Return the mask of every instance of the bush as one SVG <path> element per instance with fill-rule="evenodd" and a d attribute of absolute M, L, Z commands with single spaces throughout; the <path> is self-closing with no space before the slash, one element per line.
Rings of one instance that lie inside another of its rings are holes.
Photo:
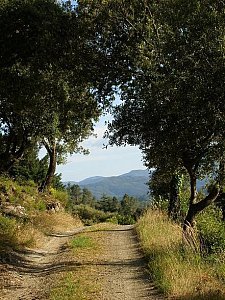
<path fill-rule="evenodd" d="M 109 222 L 107 223 L 118 224 L 118 217 L 115 215 L 113 215 L 113 216 L 109 218 L 105 221 Z"/>
<path fill-rule="evenodd" d="M 56 201 L 60 202 L 63 206 L 66 206 L 68 202 L 69 196 L 67 192 L 66 191 L 58 190 L 51 188 L 50 190 L 50 194 L 54 197 Z"/>
<path fill-rule="evenodd" d="M 197 218 L 197 227 L 199 234 L 200 237 L 203 254 L 206 254 L 221 253 L 225 251 L 225 225 L 223 221 L 222 220 L 222 213 L 219 208 L 217 208 L 214 206 L 210 206 L 200 214 Z"/>
<path fill-rule="evenodd" d="M 46 203 L 41 199 L 39 199 L 35 202 L 34 207 L 35 209 L 39 211 L 45 211 L 46 209 Z"/>
<path fill-rule="evenodd" d="M 91 207 L 89 205 L 79 204 L 81 205 L 77 205 L 73 206 L 72 211 L 72 212 L 74 215 L 78 215 L 85 225 L 91 225 L 95 223 L 101 222 L 105 222 L 106 221 L 112 217 L 112 214 L 101 211 Z"/>
<path fill-rule="evenodd" d="M 118 224 L 121 225 L 131 225 L 136 223 L 136 222 L 133 216 L 129 215 L 117 215 Z"/>

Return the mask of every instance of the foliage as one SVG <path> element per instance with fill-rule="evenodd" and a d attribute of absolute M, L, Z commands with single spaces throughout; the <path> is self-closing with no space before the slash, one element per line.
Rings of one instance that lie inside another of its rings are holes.
<path fill-rule="evenodd" d="M 80 189 L 79 185 L 73 184 L 74 185 L 68 184 L 66 187 L 67 192 L 68 192 L 70 204 L 72 205 L 76 205 L 81 204 L 82 200 L 83 197 L 81 187 Z"/>
<path fill-rule="evenodd" d="M 80 219 L 87 225 L 91 225 L 95 223 L 104 222 L 108 219 L 111 218 L 112 214 L 103 212 L 104 211 L 98 210 L 96 209 L 87 205 L 81 204 L 79 205 L 77 205 L 73 206 L 72 210 L 72 214 L 75 215 L 79 216 Z"/>
<path fill-rule="evenodd" d="M 34 145 L 28 149 L 26 149 L 24 154 L 22 158 L 19 160 L 15 162 L 14 166 L 10 169 L 9 174 L 9 175 L 17 180 L 23 181 L 27 181 L 32 180 L 36 183 L 40 184 L 41 182 L 44 178 L 48 168 L 48 160 L 47 156 L 46 156 L 41 159 L 40 160 L 38 156 L 39 152 L 39 148 L 35 145 Z"/>
<path fill-rule="evenodd" d="M 0 198 L 2 204 L 7 204 L 20 205 L 24 207 L 28 215 L 38 210 L 42 211 L 46 209 L 47 204 L 50 203 L 60 202 L 63 208 L 67 205 L 68 198 L 68 194 L 64 191 L 58 190 L 52 188 L 50 193 L 40 194 L 38 193 L 38 189 L 37 185 L 32 181 L 17 181 L 7 177 L 0 177 Z"/>
<path fill-rule="evenodd" d="M 202 250 L 204 255 L 216 254 L 219 255 L 220 253 L 224 253 L 225 249 L 225 230 L 224 223 L 222 220 L 222 215 L 221 210 L 220 210 L 214 206 L 208 208 L 197 217 L 197 227 L 201 241 Z"/>
<path fill-rule="evenodd" d="M 101 82 L 105 78 L 99 70 L 99 61 L 103 63 L 105 54 L 88 42 L 89 36 L 96 33 L 90 27 L 84 27 L 75 10 L 70 10 L 68 6 L 60 5 L 58 1 L 46 0 L 32 0 L 26 1 L 14 0 L 7 1 L 0 8 L 0 20 L 1 36 L 0 41 L 2 45 L 0 56 L 1 57 L 0 66 L 1 70 L 0 83 L 0 106 L 2 107 L 0 115 L 0 138 L 2 146 L 0 153 L 1 172 L 9 170 L 30 146 L 39 142 L 46 147 L 49 158 L 49 167 L 45 180 L 42 185 L 42 189 L 50 183 L 55 171 L 56 162 L 61 163 L 68 153 L 81 152 L 87 153 L 79 144 L 93 132 L 93 122 L 97 120 L 101 112 L 103 100 L 102 94 L 105 89 Z M 115 83 L 108 79 L 107 89 Z M 98 100 L 96 96 L 99 89 Z M 105 94 L 109 93 L 108 89 Z"/>
<path fill-rule="evenodd" d="M 138 218 L 142 213 L 145 207 L 145 203 L 137 200 L 137 199 L 126 194 L 124 196 L 121 201 L 115 197 L 104 195 L 98 200 L 95 199 L 90 191 L 86 188 L 82 189 L 77 185 L 69 185 L 65 188 L 69 194 L 69 200 L 68 207 L 74 214 L 78 214 L 85 223 L 90 225 L 91 223 L 102 222 L 108 221 L 120 224 L 134 224 Z"/>
<path fill-rule="evenodd" d="M 75 185 L 70 185 L 70 184 L 66 186 L 66 190 L 68 194 L 69 198 L 69 206 L 72 207 L 74 206 L 72 205 L 77 205 L 82 204 L 87 205 L 94 208 L 96 205 L 96 200 L 91 192 L 86 188 L 81 189 L 79 185 L 73 184 Z"/>
<path fill-rule="evenodd" d="M 220 75 L 225 73 L 223 32 L 224 24 L 224 5 L 216 2 L 194 0 L 187 3 L 181 0 L 172 1 L 154 1 L 150 3 L 143 1 L 143 6 L 138 9 L 136 1 L 131 1 L 130 8 L 123 7 L 125 13 L 124 26 L 129 22 L 136 30 L 137 35 L 140 26 L 143 30 L 142 39 L 139 43 L 139 51 L 136 57 L 136 69 L 131 69 L 133 78 L 120 86 L 122 103 L 114 108 L 114 119 L 109 126 L 110 144 L 122 145 L 123 144 L 138 145 L 143 153 L 146 164 L 149 168 L 154 167 L 169 171 L 172 175 L 176 170 L 185 168 L 189 175 L 191 196 L 190 205 L 185 224 L 193 224 L 194 216 L 215 200 L 219 192 L 218 187 L 215 183 L 213 190 L 200 203 L 196 203 L 196 179 L 207 173 L 219 173 L 218 164 L 224 152 L 224 119 L 220 117 L 224 115 L 225 109 L 223 101 L 225 89 Z M 139 15 L 143 15 L 141 25 L 137 25 Z M 130 31 L 125 32 L 129 37 Z"/>
<path fill-rule="evenodd" d="M 121 201 L 121 208 L 120 210 L 121 214 L 130 216 L 134 216 L 137 211 L 138 206 L 138 202 L 137 199 L 126 194 L 125 194 Z"/>
<path fill-rule="evenodd" d="M 152 172 L 152 175 L 149 182 L 149 186 L 152 199 L 153 198 L 158 198 L 169 199 L 170 187 L 171 176 L 172 176 L 169 170 L 166 173 L 165 171 L 158 168 Z"/>
<path fill-rule="evenodd" d="M 116 217 L 117 219 L 117 223 L 120 225 L 131 225 L 136 223 L 136 218 L 135 220 L 134 216 L 130 215 L 122 215 L 118 214 Z"/>
<path fill-rule="evenodd" d="M 26 246 L 30 247 L 41 246 L 45 243 L 45 233 L 73 230 L 75 228 L 83 225 L 78 217 L 73 217 L 69 214 L 63 211 L 63 207 L 67 199 L 67 193 L 60 191 L 52 190 L 52 194 L 46 193 L 41 195 L 38 191 L 37 185 L 32 181 L 22 182 L 15 181 L 7 177 L 0 177 L 0 254 L 0 258 L 4 257 L 6 260 L 8 257 L 8 252 L 20 249 Z M 61 204 L 61 210 L 56 213 L 47 212 L 47 207 L 49 203 L 54 203 L 59 201 Z M 19 214 L 14 212 L 18 209 L 21 213 Z"/>
<path fill-rule="evenodd" d="M 93 207 L 95 203 L 95 200 L 92 194 L 87 188 L 83 188 L 82 195 L 82 203 Z"/>
<path fill-rule="evenodd" d="M 151 198 L 150 207 L 160 209 L 168 213 L 169 217 L 172 217 L 173 220 L 183 223 L 183 222 L 188 210 L 190 195 L 188 178 L 186 173 L 183 174 L 179 173 L 171 174 L 169 170 L 169 172 L 165 172 L 164 170 L 156 169 L 152 174 L 152 176 L 149 182 L 149 185 L 151 193 Z M 198 190 L 198 200 L 204 199 L 204 194 Z M 175 206 L 173 199 L 173 197 L 178 197 L 179 200 Z M 173 214 L 177 208 L 176 217 Z M 174 184 L 174 176 L 175 178 L 175 187 Z M 170 212 L 171 208 L 173 213 Z"/>
<path fill-rule="evenodd" d="M 121 209 L 121 203 L 116 197 L 112 197 L 105 195 L 103 195 L 100 200 L 96 203 L 96 206 L 97 208 L 106 212 L 119 212 Z"/>
<path fill-rule="evenodd" d="M 51 188 L 50 190 L 50 194 L 54 197 L 55 200 L 59 202 L 65 207 L 67 205 L 68 199 L 68 193 L 66 191 L 54 189 L 55 188 Z"/>
<path fill-rule="evenodd" d="M 60 174 L 55 173 L 52 180 L 52 187 L 57 190 L 64 191 L 65 191 L 65 187 L 62 181 L 62 176 L 61 172 Z"/>

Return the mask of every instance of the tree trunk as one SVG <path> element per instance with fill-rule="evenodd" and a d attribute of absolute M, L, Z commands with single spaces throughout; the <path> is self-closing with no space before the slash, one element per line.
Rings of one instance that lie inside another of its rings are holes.
<path fill-rule="evenodd" d="M 189 226 L 193 227 L 194 223 L 195 212 L 195 208 L 194 204 L 196 199 L 197 193 L 197 181 L 195 173 L 192 168 L 187 168 L 189 174 L 190 182 L 190 192 L 189 207 L 187 215 L 185 219 L 183 229 L 186 230 Z"/>
<path fill-rule="evenodd" d="M 189 161 L 189 163 L 186 159 L 185 166 L 189 174 L 190 182 L 190 188 L 191 194 L 190 196 L 189 207 L 187 215 L 184 221 L 183 228 L 183 237 L 185 242 L 189 247 L 195 251 L 199 251 L 200 247 L 198 238 L 196 238 L 195 230 L 194 229 L 194 225 L 195 217 L 208 206 L 214 202 L 217 198 L 220 192 L 220 188 L 219 187 L 221 179 L 218 180 L 219 184 L 215 184 L 212 188 L 208 195 L 202 200 L 198 202 L 196 202 L 197 190 L 196 185 L 197 187 L 196 181 L 197 183 L 196 173 L 198 165 L 199 164 L 194 164 Z"/>
<path fill-rule="evenodd" d="M 223 192 L 223 188 L 225 184 L 225 163 L 223 157 L 220 162 L 219 171 L 219 176 L 220 192 L 216 200 L 216 205 L 221 208 L 222 214 L 222 221 L 225 221 L 225 193 Z"/>
<path fill-rule="evenodd" d="M 190 203 L 188 212 L 184 222 L 184 230 L 186 230 L 189 226 L 193 227 L 194 223 L 194 220 L 197 214 L 199 213 L 212 203 L 215 201 L 219 194 L 219 188 L 215 185 L 212 189 L 210 193 L 202 200 L 196 203 Z"/>
<path fill-rule="evenodd" d="M 209 194 L 209 195 L 199 202 L 190 204 L 188 212 L 184 222 L 183 229 L 183 239 L 186 245 L 195 252 L 199 252 L 200 247 L 200 243 L 198 237 L 197 239 L 196 233 L 194 229 L 194 221 L 197 214 L 199 213 L 212 203 L 216 199 L 219 194 L 219 189 L 215 185 L 212 190 Z"/>
<path fill-rule="evenodd" d="M 189 209 L 186 217 L 184 223 L 183 229 L 186 230 L 188 226 L 189 227 L 193 227 L 194 223 L 194 220 L 197 214 L 199 213 L 216 200 L 221 192 L 221 187 L 223 186 L 224 182 L 225 173 L 224 170 L 224 162 L 222 159 L 220 162 L 218 177 L 217 182 L 212 188 L 208 195 L 202 200 L 196 203 L 195 202 L 197 193 L 196 184 L 196 178 L 195 171 L 191 168 L 187 168 L 190 177 L 191 193 L 189 207 Z"/>
<path fill-rule="evenodd" d="M 40 192 L 44 192 L 45 189 L 50 187 L 53 177 L 55 173 L 56 167 L 56 143 L 54 142 L 53 141 L 52 145 L 48 145 L 45 141 L 44 144 L 44 145 L 48 153 L 49 157 L 49 165 L 47 173 L 45 179 L 42 183 L 39 189 Z"/>
<path fill-rule="evenodd" d="M 169 202 L 168 213 L 169 217 L 175 221 L 177 221 L 178 220 L 180 216 L 180 212 L 181 204 L 179 192 L 180 184 L 180 180 L 179 175 L 175 174 L 172 177 L 170 184 L 170 197 Z"/>

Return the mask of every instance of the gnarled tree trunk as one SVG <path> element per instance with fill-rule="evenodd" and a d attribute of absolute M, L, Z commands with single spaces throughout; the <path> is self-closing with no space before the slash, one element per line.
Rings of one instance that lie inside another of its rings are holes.
<path fill-rule="evenodd" d="M 202 200 L 196 203 L 192 203 L 189 205 L 189 209 L 186 217 L 184 223 L 184 231 L 187 227 L 188 226 L 192 226 L 192 228 L 194 224 L 194 220 L 197 214 L 199 213 L 215 201 L 219 194 L 219 188 L 215 185 L 212 189 L 210 193 Z"/>

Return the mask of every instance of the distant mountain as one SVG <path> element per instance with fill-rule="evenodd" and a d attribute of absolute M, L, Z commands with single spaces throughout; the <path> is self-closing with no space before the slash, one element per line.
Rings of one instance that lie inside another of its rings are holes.
<path fill-rule="evenodd" d="M 148 195 L 148 188 L 147 184 L 151 176 L 148 170 L 133 170 L 128 173 L 117 176 L 107 177 L 98 176 L 87 178 L 79 182 L 71 181 L 63 183 L 66 184 L 77 184 L 82 188 L 86 188 L 92 192 L 96 199 L 100 199 L 103 194 L 110 196 L 114 196 L 120 198 L 121 198 L 126 194 L 133 196 L 141 200 L 145 200 L 149 198 Z M 204 187 L 208 179 L 197 180 L 197 189 L 198 191 Z"/>
<path fill-rule="evenodd" d="M 97 176 L 88 178 L 83 180 L 79 182 L 74 182 L 70 181 L 70 184 L 78 184 L 82 188 L 86 188 L 91 191 L 96 198 L 100 199 L 104 193 L 109 196 L 113 196 L 121 198 L 125 195 L 123 194 L 128 194 L 137 198 L 144 200 L 148 199 L 148 188 L 147 183 L 149 180 L 149 174 L 148 170 L 133 170 L 130 172 L 119 176 L 105 177 Z"/>

